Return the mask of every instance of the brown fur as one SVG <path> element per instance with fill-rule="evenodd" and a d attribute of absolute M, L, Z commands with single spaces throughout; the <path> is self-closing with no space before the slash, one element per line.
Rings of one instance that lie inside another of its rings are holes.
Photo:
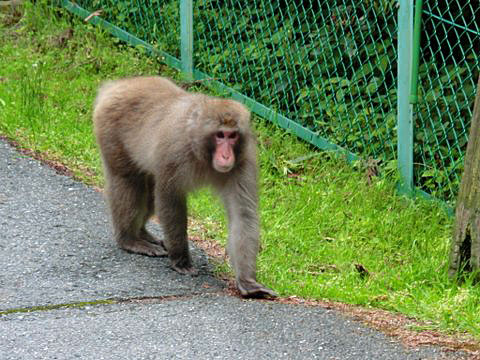
<path fill-rule="evenodd" d="M 244 296 L 275 296 L 274 292 L 256 282 L 256 258 L 259 246 L 259 228 L 257 212 L 257 173 L 255 140 L 249 126 L 250 114 L 244 106 L 235 101 L 186 92 L 165 78 L 157 77 L 137 77 L 105 83 L 99 90 L 93 115 L 95 132 L 102 156 L 106 181 L 106 195 L 110 206 L 115 237 L 120 247 L 128 251 L 153 256 L 168 255 L 174 269 L 181 273 L 195 273 L 188 248 L 187 229 L 186 194 L 202 185 L 212 184 L 223 199 L 229 219 L 229 239 L 228 250 L 240 292 Z M 235 131 L 239 135 L 233 146 L 235 162 L 232 169 L 224 173 L 214 170 L 212 156 L 216 148 L 214 137 L 218 131 Z M 155 209 L 164 231 L 165 241 L 159 241 L 146 231 L 145 224 Z"/>

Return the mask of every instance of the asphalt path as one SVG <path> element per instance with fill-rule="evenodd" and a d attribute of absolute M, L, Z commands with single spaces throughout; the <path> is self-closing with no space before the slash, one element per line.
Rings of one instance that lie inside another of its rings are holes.
<path fill-rule="evenodd" d="M 458 358 L 461 354 L 446 353 L 437 347 L 405 348 L 394 339 L 329 309 L 241 299 L 227 294 L 223 283 L 214 277 L 206 255 L 193 247 L 193 262 L 200 271 L 197 277 L 179 275 L 169 268 L 167 259 L 135 255 L 119 250 L 112 240 L 108 216 L 102 194 L 20 153 L 0 139 L 0 359 L 357 359 L 431 359 Z M 150 223 L 150 230 L 161 237 L 159 226 Z"/>

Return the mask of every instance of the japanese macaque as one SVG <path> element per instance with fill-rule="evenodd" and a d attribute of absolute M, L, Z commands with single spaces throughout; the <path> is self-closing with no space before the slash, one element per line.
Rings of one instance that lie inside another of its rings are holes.
<path fill-rule="evenodd" d="M 242 297 L 276 296 L 274 292 L 256 281 L 256 259 L 259 248 L 259 222 L 257 212 L 257 182 L 256 141 L 250 129 L 250 113 L 243 105 L 235 101 L 186 92 L 167 79 L 159 77 L 137 77 L 108 82 L 99 89 L 93 114 L 95 133 L 101 152 L 106 182 L 106 195 L 111 211 L 115 239 L 120 247 L 130 252 L 153 256 L 168 256 L 173 269 L 182 274 L 195 274 L 188 245 L 186 194 L 202 185 L 212 185 L 223 200 L 229 220 L 228 253 L 235 272 L 237 285 Z M 157 239 L 146 230 L 145 224 L 155 211 L 164 232 L 164 240 Z"/>

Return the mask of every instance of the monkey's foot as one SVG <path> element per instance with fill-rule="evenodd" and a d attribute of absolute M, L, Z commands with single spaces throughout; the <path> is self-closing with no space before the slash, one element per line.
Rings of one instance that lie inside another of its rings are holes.
<path fill-rule="evenodd" d="M 274 291 L 254 281 L 237 281 L 237 286 L 240 292 L 242 297 L 247 298 L 273 298 L 278 296 Z"/>
<path fill-rule="evenodd" d="M 179 273 L 183 275 L 187 275 L 196 276 L 198 275 L 198 270 L 193 267 L 181 267 L 172 265 L 172 269 Z"/>
<path fill-rule="evenodd" d="M 163 243 L 153 243 L 149 241 L 142 239 L 138 239 L 134 242 L 132 242 L 121 244 L 121 248 L 129 252 L 150 256 L 167 256 L 168 254 L 163 245 Z"/>
<path fill-rule="evenodd" d="M 171 265 L 172 269 L 179 273 L 183 275 L 188 275 L 197 276 L 198 274 L 198 270 L 193 267 L 190 260 L 183 259 L 177 260 L 171 259 Z"/>
<path fill-rule="evenodd" d="M 160 245 L 166 252 L 167 250 L 163 241 L 163 240 L 158 239 L 151 234 L 151 233 L 144 229 L 143 229 L 140 234 L 140 237 L 150 243 L 158 245 Z"/>

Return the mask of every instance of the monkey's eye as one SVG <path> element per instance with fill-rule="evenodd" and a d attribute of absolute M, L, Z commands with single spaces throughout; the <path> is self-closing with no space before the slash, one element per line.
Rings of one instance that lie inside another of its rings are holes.
<path fill-rule="evenodd" d="M 224 138 L 224 133 L 221 131 L 220 131 L 216 133 L 216 137 L 219 138 Z"/>
<path fill-rule="evenodd" d="M 231 132 L 233 133 L 229 134 L 228 138 L 231 139 L 236 139 L 238 137 L 238 133 L 236 132 Z"/>

